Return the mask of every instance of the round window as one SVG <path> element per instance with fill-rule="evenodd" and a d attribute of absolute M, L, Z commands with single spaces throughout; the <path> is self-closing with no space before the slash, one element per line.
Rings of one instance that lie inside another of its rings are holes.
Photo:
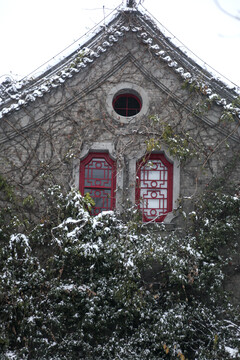
<path fill-rule="evenodd" d="M 118 114 L 125 117 L 130 117 L 135 115 L 139 113 L 141 109 L 142 105 L 142 103 L 139 97 L 133 94 L 129 93 L 124 93 L 117 95 L 114 97 L 112 105 L 113 105 L 113 108 L 117 114 Z"/>

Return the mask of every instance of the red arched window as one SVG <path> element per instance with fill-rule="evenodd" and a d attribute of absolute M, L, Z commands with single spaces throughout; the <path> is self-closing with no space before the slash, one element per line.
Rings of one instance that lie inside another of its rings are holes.
<path fill-rule="evenodd" d="M 152 221 L 157 222 L 162 222 L 168 213 L 172 211 L 173 180 L 173 165 L 167 160 L 163 154 L 150 154 L 147 158 L 142 160 L 137 163 L 137 173 L 136 196 L 136 201 L 143 214 L 143 221 L 146 222 Z"/>
<path fill-rule="evenodd" d="M 92 215 L 96 215 L 102 211 L 113 210 L 115 206 L 115 199 L 116 177 L 116 168 L 115 163 L 110 157 L 107 153 L 90 153 L 85 159 L 81 161 L 80 166 L 80 176 L 79 189 L 82 195 L 89 193 L 93 199 L 96 205 L 92 208 Z"/>

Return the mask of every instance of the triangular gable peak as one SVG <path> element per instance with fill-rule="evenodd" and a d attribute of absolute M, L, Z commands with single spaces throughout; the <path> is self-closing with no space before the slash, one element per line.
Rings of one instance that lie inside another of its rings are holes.
<path fill-rule="evenodd" d="M 4 82 L 0 84 L 0 118 L 21 108 L 50 92 L 54 89 L 62 85 L 68 79 L 87 67 L 101 56 L 101 54 L 111 50 L 112 47 L 118 46 L 118 40 L 129 32 L 135 33 L 137 37 L 159 61 L 165 62 L 169 67 L 173 71 L 186 83 L 192 85 L 211 100 L 222 106 L 227 110 L 240 117 L 240 109 L 231 104 L 238 95 L 232 90 L 228 89 L 226 85 L 213 77 L 214 76 L 202 68 L 170 41 L 160 30 L 151 18 L 134 7 L 126 7 L 119 10 L 113 19 L 106 25 L 101 27 L 99 31 L 89 40 L 83 44 L 80 48 L 38 77 L 33 79 L 25 79 L 19 82 L 14 82 L 7 78 Z"/>

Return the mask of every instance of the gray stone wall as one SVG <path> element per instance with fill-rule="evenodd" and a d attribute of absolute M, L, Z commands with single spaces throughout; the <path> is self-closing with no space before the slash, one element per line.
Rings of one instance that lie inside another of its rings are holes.
<path fill-rule="evenodd" d="M 183 198 L 183 209 L 186 213 L 192 210 L 190 200 L 209 185 L 217 177 L 224 177 L 226 189 L 231 181 L 239 187 L 240 169 L 239 157 L 240 149 L 237 122 L 220 121 L 222 107 L 212 103 L 206 111 L 196 112 L 196 108 L 205 103 L 205 97 L 196 91 L 183 87 L 184 83 L 180 76 L 169 67 L 167 63 L 153 55 L 138 39 L 136 34 L 129 32 L 120 39 L 117 46 L 104 53 L 95 61 L 69 79 L 61 86 L 17 111 L 0 119 L 0 159 L 1 175 L 8 179 L 20 196 L 25 197 L 31 194 L 35 199 L 39 199 L 43 188 L 55 184 L 60 184 L 67 190 L 79 186 L 79 170 L 80 162 L 89 151 L 108 151 L 117 162 L 117 180 L 116 207 L 120 211 L 126 203 L 135 203 L 136 162 L 146 153 L 146 142 L 150 139 L 161 140 L 162 132 L 161 123 L 169 124 L 177 135 L 184 136 L 188 133 L 194 148 L 198 151 L 198 155 L 183 162 L 170 152 L 165 142 L 161 141 L 161 151 L 174 163 L 174 208 L 178 208 L 178 197 Z M 113 96 L 122 89 L 134 90 L 142 97 L 142 111 L 132 118 L 125 118 L 116 114 L 112 107 Z M 183 219 L 175 212 L 166 217 L 165 221 L 172 226 L 183 226 Z M 230 279 L 225 286 L 232 291 L 239 282 L 239 274 L 229 269 Z M 160 120 L 157 125 L 150 118 L 156 114 Z M 232 269 L 239 267 L 239 258 L 235 258 Z M 40 200 L 38 216 L 45 205 Z"/>
<path fill-rule="evenodd" d="M 215 175 L 221 175 L 239 152 L 239 143 L 236 139 L 235 123 L 219 122 L 222 110 L 220 106 L 212 105 L 206 112 L 196 113 L 196 106 L 204 101 L 204 96 L 195 91 L 190 92 L 187 88 L 183 88 L 183 79 L 169 67 L 167 63 L 153 55 L 143 43 L 139 42 L 136 33 L 128 32 L 118 41 L 118 45 L 103 54 L 94 62 L 88 65 L 61 86 L 1 120 L 0 131 L 2 141 L 0 147 L 1 152 L 0 161 L 2 175 L 10 179 L 17 191 L 24 196 L 33 193 L 36 197 L 42 186 L 59 183 L 66 189 L 77 186 L 80 160 L 89 150 L 108 150 L 116 160 L 118 169 L 117 190 L 117 207 L 121 208 L 121 205 L 129 199 L 133 204 L 135 197 L 135 164 L 146 152 L 146 143 L 150 138 L 161 139 L 161 127 L 153 123 L 150 117 L 157 114 L 161 122 L 169 123 L 177 135 L 189 133 L 198 150 L 199 155 L 180 164 L 178 159 L 172 155 L 163 141 L 161 150 L 175 163 L 174 179 L 175 199 L 175 209 L 178 197 L 190 198 L 206 187 Z M 112 98 L 122 87 L 139 92 L 143 105 L 140 114 L 130 118 L 124 118 L 116 114 L 112 107 Z M 236 162 L 230 176 L 232 181 L 239 182 L 239 163 Z M 177 222 L 176 218 L 171 217 L 170 221 Z"/>

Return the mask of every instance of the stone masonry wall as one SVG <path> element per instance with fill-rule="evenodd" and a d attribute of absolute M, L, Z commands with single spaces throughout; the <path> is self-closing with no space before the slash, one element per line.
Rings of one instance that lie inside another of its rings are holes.
<path fill-rule="evenodd" d="M 206 111 L 196 111 L 205 100 L 203 95 L 183 87 L 183 81 L 165 62 L 153 56 L 144 44 L 138 41 L 137 36 L 132 32 L 125 35 L 112 50 L 104 53 L 94 62 L 67 81 L 61 86 L 10 115 L 6 115 L 0 122 L 0 157 L 1 175 L 8 179 L 22 198 L 31 195 L 35 198 L 37 211 L 34 213 L 41 217 L 41 210 L 44 205 L 41 201 L 37 202 L 43 188 L 55 184 L 61 184 L 66 190 L 79 185 L 79 170 L 80 160 L 90 151 L 107 150 L 117 163 L 117 209 L 121 210 L 125 203 L 135 203 L 136 162 L 145 155 L 149 139 L 161 140 L 163 124 L 169 124 L 175 133 L 185 137 L 188 132 L 190 138 L 189 153 L 193 148 L 198 151 L 198 156 L 186 158 L 183 163 L 171 153 L 163 140 L 161 150 L 174 164 L 174 207 L 178 208 L 178 197 L 184 198 L 184 211 L 191 211 L 190 199 L 203 190 L 217 177 L 225 177 L 225 186 L 232 182 L 239 186 L 240 169 L 239 156 L 240 144 L 231 136 L 237 134 L 236 124 L 232 122 L 218 122 L 222 112 L 221 106 L 211 104 Z M 116 114 L 112 108 L 113 94 L 121 88 L 138 92 L 142 99 L 142 111 L 134 117 L 125 119 Z M 175 212 L 169 222 L 176 226 L 182 226 L 182 218 Z M 233 289 L 240 281 L 238 274 L 233 274 L 227 288 Z M 159 122 L 154 122 L 150 116 L 157 115 Z M 236 267 L 240 260 L 236 259 Z"/>
<path fill-rule="evenodd" d="M 219 124 L 221 109 L 215 104 L 207 113 L 193 114 L 197 104 L 205 99 L 197 93 L 192 93 L 183 88 L 183 81 L 162 61 L 153 57 L 144 45 L 138 41 L 135 33 L 129 33 L 119 41 L 118 46 L 105 53 L 95 62 L 67 81 L 62 86 L 2 120 L 1 130 L 8 140 L 1 144 L 1 157 L 0 162 L 3 176 L 6 176 L 23 196 L 33 193 L 36 197 L 40 186 L 58 183 L 68 189 L 75 185 L 78 174 L 79 163 L 84 151 L 94 149 L 101 144 L 108 144 L 113 150 L 111 155 L 117 160 L 118 169 L 122 171 L 122 183 L 118 191 L 119 205 L 129 199 L 134 200 L 135 183 L 128 184 L 129 173 L 135 169 L 129 169 L 130 159 L 139 160 L 146 150 L 146 142 L 151 138 L 160 138 L 162 127 L 154 124 L 150 117 L 156 114 L 161 122 L 169 123 L 176 133 L 181 134 L 189 133 L 199 150 L 198 156 L 181 164 L 180 171 L 180 191 L 179 196 L 190 197 L 203 189 L 211 180 L 213 176 L 222 172 L 239 151 L 239 144 L 227 135 L 234 130 L 234 124 L 228 123 Z M 112 108 L 112 98 L 108 96 L 117 88 L 121 88 L 121 84 L 138 90 L 146 107 L 145 112 L 127 120 L 121 119 Z M 231 171 L 231 179 L 237 183 L 239 179 L 239 172 Z M 162 151 L 169 152 L 166 146 L 163 142 Z M 236 162 L 235 170 L 240 168 Z M 172 161 L 178 161 L 172 157 Z"/>

